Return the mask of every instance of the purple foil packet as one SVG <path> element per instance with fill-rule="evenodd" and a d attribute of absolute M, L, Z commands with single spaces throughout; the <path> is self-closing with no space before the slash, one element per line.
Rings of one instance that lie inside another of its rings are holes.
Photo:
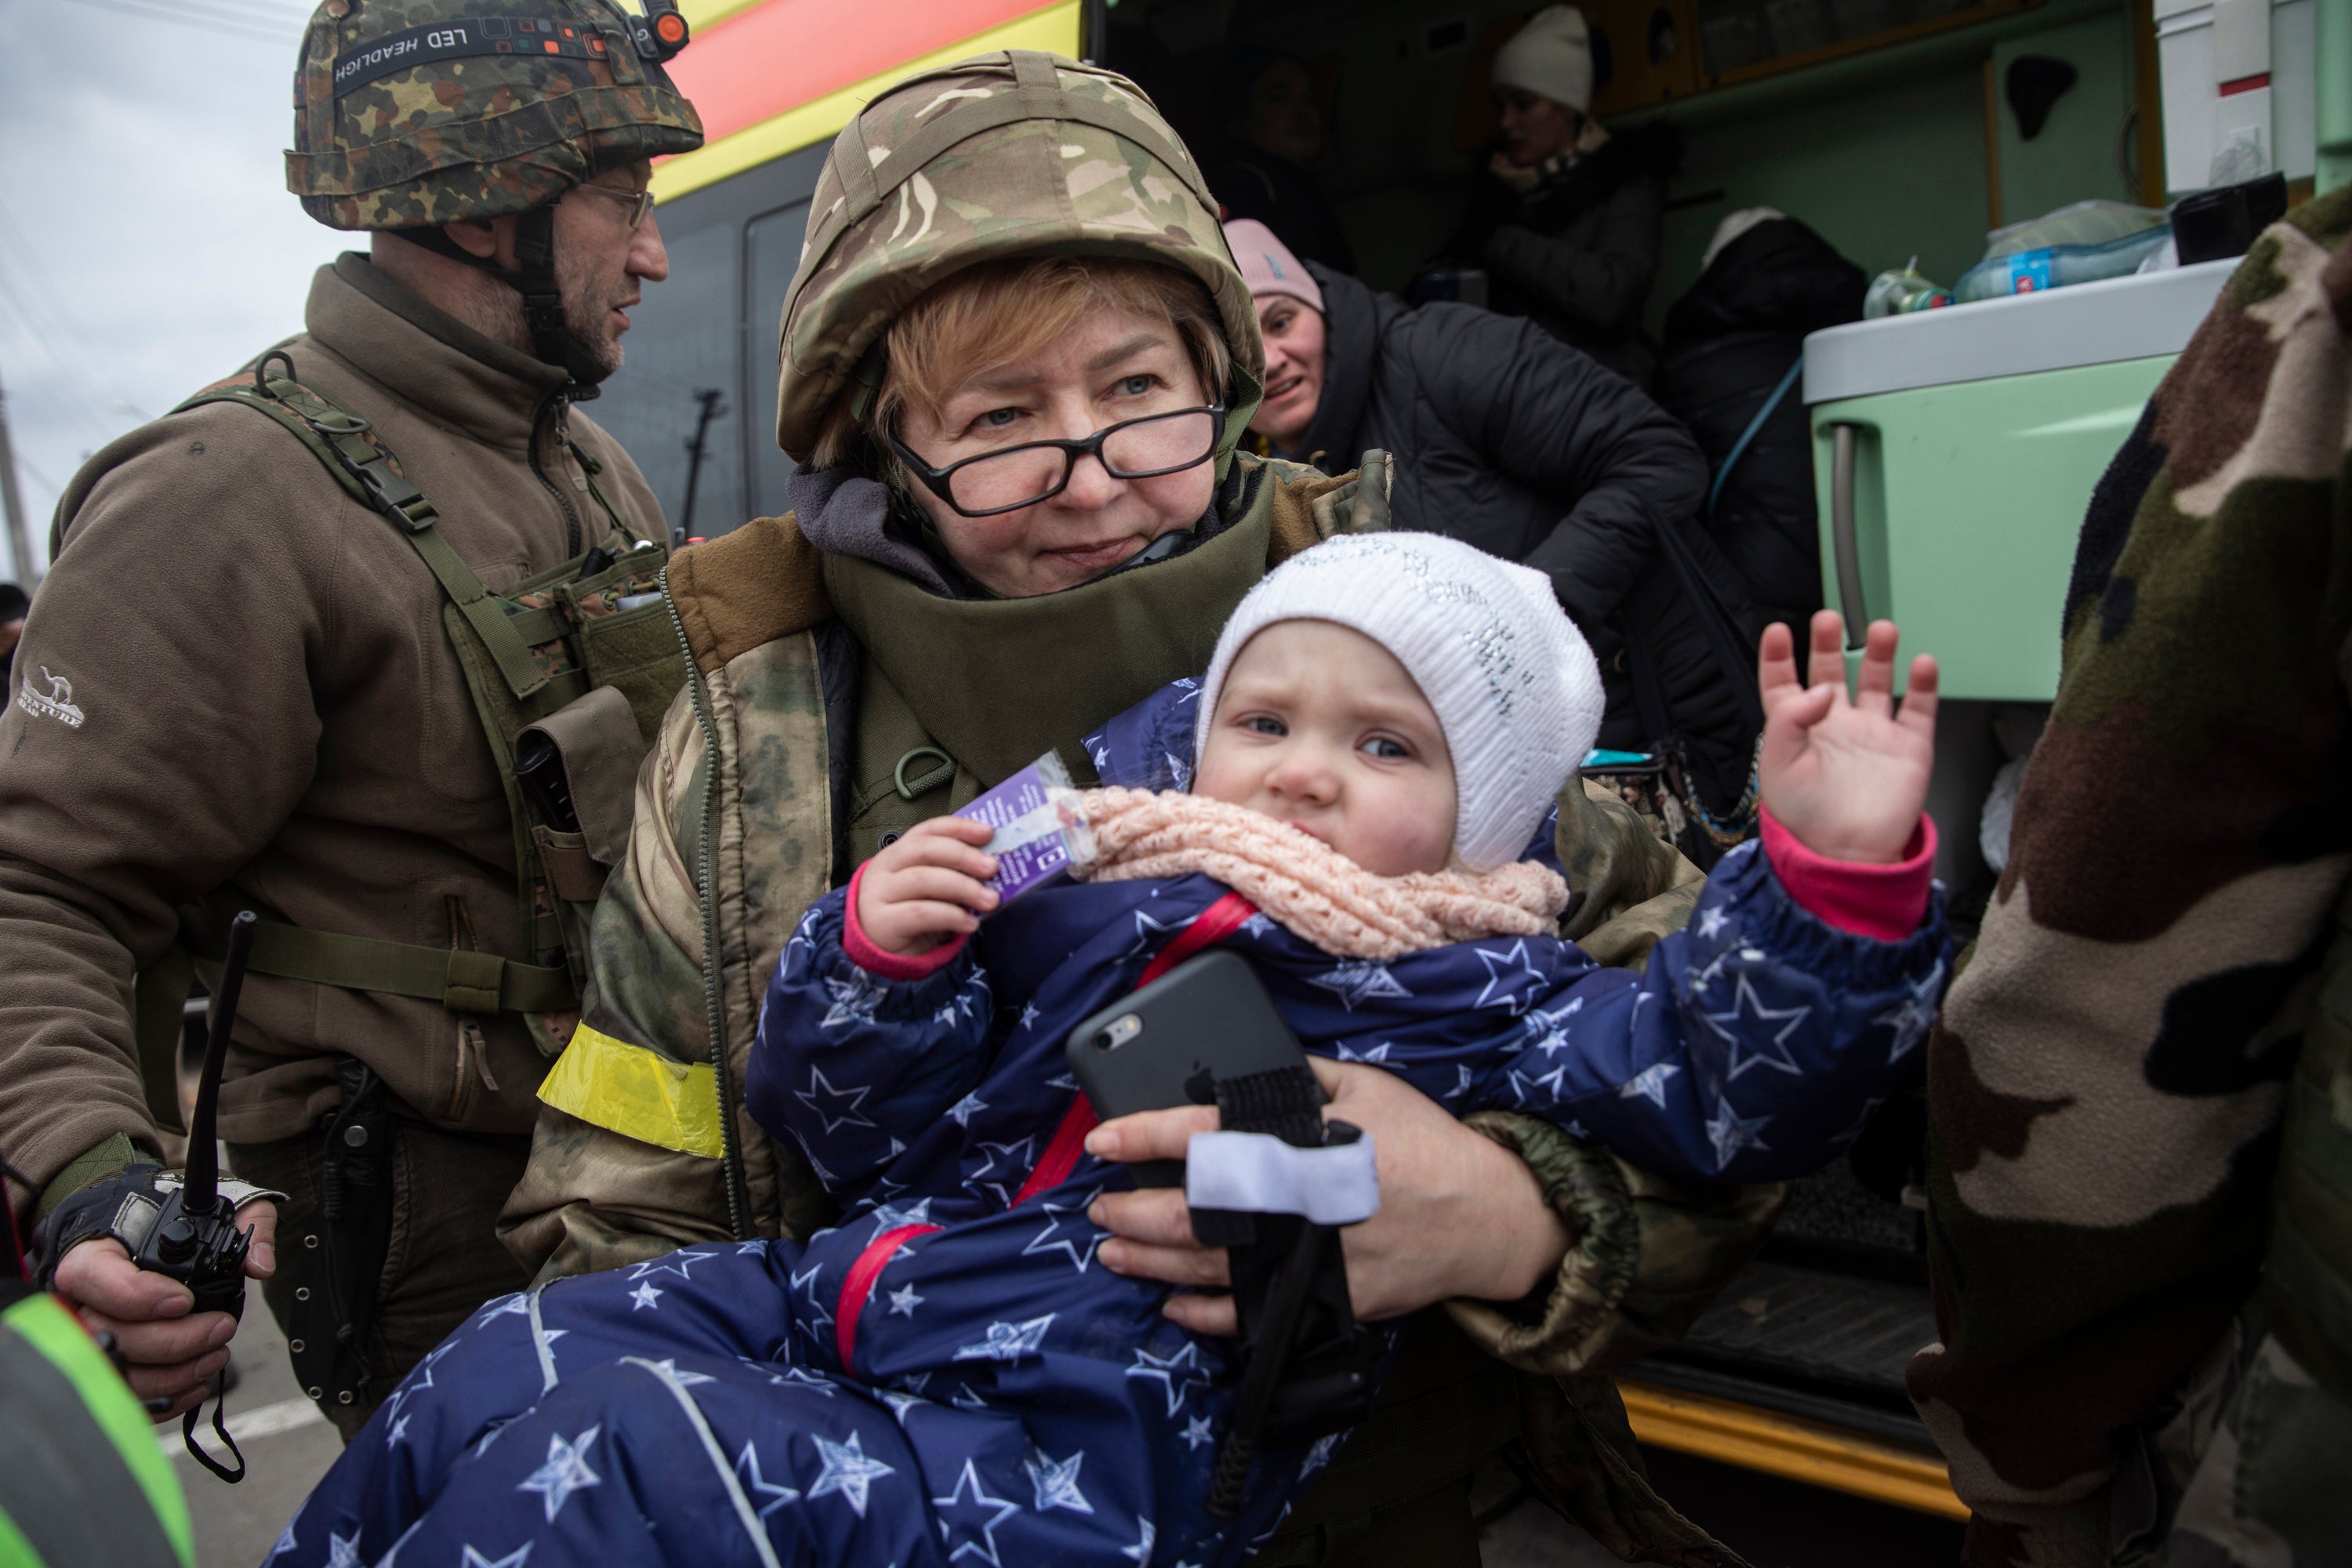
<path fill-rule="evenodd" d="M 988 883 L 1006 902 L 1095 858 L 1095 844 L 1066 766 L 1051 751 L 959 810 L 955 815 L 989 825 L 996 831 L 983 849 L 998 858 L 999 871 Z"/>

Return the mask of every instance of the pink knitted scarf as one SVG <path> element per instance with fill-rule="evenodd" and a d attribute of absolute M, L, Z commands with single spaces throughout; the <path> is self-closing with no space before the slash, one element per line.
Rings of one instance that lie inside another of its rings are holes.
<path fill-rule="evenodd" d="M 1239 892 L 1296 934 L 1337 957 L 1384 960 L 1423 949 L 1494 935 L 1549 934 L 1570 895 L 1557 872 L 1522 861 L 1480 875 L 1462 868 L 1391 877 L 1376 876 L 1307 833 L 1243 806 L 1184 794 L 1106 788 L 1084 792 L 1078 799 L 1097 842 L 1097 860 L 1078 875 L 1092 879 L 1148 879 L 1202 872 Z"/>

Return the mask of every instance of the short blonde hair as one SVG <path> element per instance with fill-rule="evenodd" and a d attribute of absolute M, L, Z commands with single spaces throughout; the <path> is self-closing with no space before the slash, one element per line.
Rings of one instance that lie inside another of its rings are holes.
<path fill-rule="evenodd" d="M 891 324 L 885 338 L 886 373 L 868 418 L 857 419 L 851 395 L 835 404 L 810 461 L 820 469 L 855 458 L 865 437 L 891 427 L 910 405 L 933 416 L 964 380 L 1040 351 L 1074 331 L 1084 318 L 1100 310 L 1118 310 L 1168 323 L 1183 344 L 1210 401 L 1222 400 L 1231 367 L 1232 353 L 1213 300 L 1198 279 L 1171 267 L 1126 258 L 1051 256 L 988 262 L 958 273 L 925 292 Z"/>

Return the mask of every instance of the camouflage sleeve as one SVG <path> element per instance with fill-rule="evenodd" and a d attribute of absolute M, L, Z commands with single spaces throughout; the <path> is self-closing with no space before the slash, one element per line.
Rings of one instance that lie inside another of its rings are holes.
<path fill-rule="evenodd" d="M 2343 492 L 2352 296 L 2352 188 L 2307 205 L 2258 240 L 2093 497 L 2066 607 L 2063 681 L 2015 809 L 2011 854 L 1975 950 L 1928 1048 L 1930 1247 L 1940 1339 L 1912 1363 L 1910 1390 L 1975 1514 L 1966 1560 L 1979 1566 L 2108 1562 L 2116 1453 L 2224 1331 L 2255 1284 L 2263 1256 L 2269 1148 L 2312 994 L 2316 949 L 2351 868 L 2341 792 L 2352 772 L 2341 659 L 2352 622 L 2352 515 Z"/>
<path fill-rule="evenodd" d="M 1527 1161 L 1574 1238 L 1545 1300 L 1512 1307 L 1465 1299 L 1446 1303 L 1453 1318 L 1483 1349 L 1520 1370 L 1565 1376 L 1603 1372 L 1677 1340 L 1727 1280 L 1757 1253 L 1786 1199 L 1787 1184 L 1714 1185 L 1655 1176 L 1531 1117 L 1486 1110 L 1470 1117 L 1467 1123 Z"/>
<path fill-rule="evenodd" d="M 1598 963 L 1639 971 L 1658 941 L 1685 925 L 1706 880 L 1706 873 L 1650 830 L 1639 815 L 1601 785 L 1579 780 L 1559 796 L 1555 847 L 1572 895 L 1559 934 L 1578 942 Z"/>
<path fill-rule="evenodd" d="M 709 1066 L 694 1058 L 707 1034 L 699 905 L 690 856 L 699 821 L 703 748 L 688 697 L 681 691 L 639 773 L 629 847 L 595 908 L 582 1026 L 548 1079 L 528 1170 L 500 1215 L 500 1237 L 522 1264 L 547 1279 L 614 1267 L 730 1234 Z M 673 1124 L 656 1131 L 647 1123 L 667 1113 Z M 672 1102 L 658 1098 L 665 1085 L 676 1087 Z"/>

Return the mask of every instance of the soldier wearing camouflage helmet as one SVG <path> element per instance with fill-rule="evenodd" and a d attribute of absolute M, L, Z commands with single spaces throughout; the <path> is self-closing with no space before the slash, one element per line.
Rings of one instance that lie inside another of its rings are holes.
<path fill-rule="evenodd" d="M 1050 56 L 1012 51 L 917 75 L 880 96 L 842 132 L 814 193 L 807 244 L 782 317 L 778 441 L 798 459 L 787 517 L 760 520 L 677 558 L 667 584 L 692 659 L 638 784 L 631 845 L 597 905 L 583 1022 L 546 1081 L 530 1166 L 502 1219 L 511 1246 L 545 1278 L 626 1266 L 683 1273 L 695 1259 L 655 1261 L 681 1245 L 808 1234 L 839 1219 L 799 1149 L 771 1138 L 740 1105 L 760 1000 L 804 910 L 915 823 L 962 805 L 1051 748 L 1091 783 L 1084 736 L 1169 682 L 1202 672 L 1228 614 L 1270 565 L 1333 534 L 1387 526 L 1387 456 L 1337 477 L 1235 449 L 1261 391 L 1255 315 L 1193 161 L 1143 94 L 1118 75 Z M 1551 1497 L 1611 1542 L 1692 1563 L 1733 1562 L 1601 1450 L 1623 1425 L 1606 1380 L 1585 1375 L 1622 1342 L 1670 1339 L 1759 1241 L 1780 1188 L 1687 1190 L 1622 1165 L 1532 1118 L 1482 1115 L 1474 1130 L 1378 1068 L 1348 1068 L 1337 1112 L 1371 1130 L 1383 1152 L 1383 1214 L 1351 1237 L 1350 1291 L 1365 1316 L 1433 1311 L 1374 1415 L 1260 1562 L 1475 1563 L 1466 1476 L 1510 1440 L 1536 1452 Z M 1558 845 L 1579 900 L 1564 928 L 1606 962 L 1636 961 L 1687 915 L 1699 875 L 1622 810 L 1572 788 L 1562 796 Z M 1193 1246 L 1176 1194 L 1107 1195 L 1100 1266 L 1213 1289 L 1225 1258 Z M 1231 1300 L 1213 1293 L 1172 1299 L 1187 1327 L 1231 1333 Z M 1181 1157 L 1181 1144 L 1125 1148 L 1118 1158 Z"/>
<path fill-rule="evenodd" d="M 526 1281 L 491 1222 L 523 1167 L 537 1083 L 577 1006 L 562 932 L 602 868 L 520 816 L 512 770 L 520 728 L 577 700 L 603 717 L 620 775 L 642 742 L 598 671 L 631 638 L 658 637 L 641 668 L 678 668 L 666 616 L 611 613 L 656 586 L 668 533 L 658 504 L 627 455 L 572 407 L 620 364 L 628 309 L 668 268 L 646 190 L 651 159 L 699 145 L 699 121 L 661 68 L 671 44 L 605 0 L 325 0 L 303 36 L 288 182 L 315 218 L 373 238 L 316 274 L 302 333 L 96 455 L 68 488 L 17 666 L 29 678 L 0 724 L 0 939 L 11 959 L 11 1005 L 0 1025 L 0 1143 L 33 1185 L 8 1187 L 57 1289 L 117 1337 L 135 1391 L 163 1413 L 188 1408 L 226 1360 L 234 1320 L 189 1312 L 187 1290 L 129 1263 L 126 1199 L 154 1194 L 175 1107 L 170 1061 L 191 973 L 210 974 L 226 915 L 250 908 L 264 917 L 220 1111 L 257 1277 L 289 1333 L 299 1382 L 347 1433 L 420 1354 L 485 1298 Z"/>

